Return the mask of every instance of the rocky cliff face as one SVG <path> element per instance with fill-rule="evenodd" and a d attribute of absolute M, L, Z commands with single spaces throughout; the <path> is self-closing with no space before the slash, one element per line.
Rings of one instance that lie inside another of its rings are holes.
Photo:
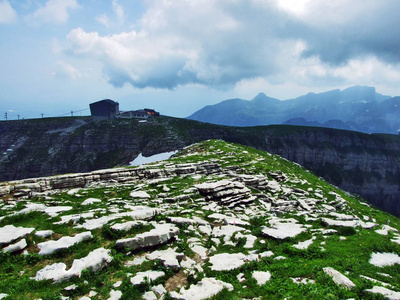
<path fill-rule="evenodd" d="M 140 153 L 146 156 L 176 150 L 199 141 L 210 139 L 221 139 L 246 145 L 274 153 L 304 166 L 328 181 L 350 192 L 359 194 L 377 206 L 396 215 L 400 214 L 400 137 L 392 135 L 374 135 L 330 129 L 292 126 L 270 126 L 246 128 L 228 127 L 175 118 L 161 117 L 143 123 L 136 120 L 120 120 L 93 122 L 89 119 L 75 118 L 66 118 L 4 122 L 0 122 L 0 180 L 5 181 L 33 177 L 79 172 L 87 172 L 98 169 L 127 165 Z"/>

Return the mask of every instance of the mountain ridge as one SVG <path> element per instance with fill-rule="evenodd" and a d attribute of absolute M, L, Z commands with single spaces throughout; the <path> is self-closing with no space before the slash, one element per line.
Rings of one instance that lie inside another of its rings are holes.
<path fill-rule="evenodd" d="M 279 125 L 248 127 L 229 127 L 183 119 L 162 116 L 142 123 L 137 120 L 115 120 L 94 122 L 87 118 L 65 118 L 43 119 L 0 122 L 0 182 L 24 178 L 90 171 L 94 170 L 127 165 L 140 154 L 147 156 L 181 149 L 194 143 L 210 139 L 218 139 L 250 146 L 262 150 L 268 151 L 300 164 L 311 170 L 329 182 L 351 192 L 361 195 L 375 205 L 396 215 L 400 215 L 400 149 L 400 136 L 379 134 L 366 134 L 358 132 L 325 128 Z"/>
<path fill-rule="evenodd" d="M 188 119 L 222 125 L 235 126 L 253 126 L 277 124 L 284 124 L 294 119 L 304 118 L 304 122 L 297 125 L 307 125 L 317 122 L 331 128 L 354 130 L 369 133 L 396 133 L 400 126 L 400 99 L 377 93 L 374 87 L 360 86 L 353 86 L 342 91 L 337 89 L 320 93 L 311 93 L 292 99 L 282 101 L 268 96 L 261 92 L 253 100 L 233 99 L 228 99 L 214 105 L 209 105 L 192 114 Z M 342 122 L 338 128 L 333 120 L 338 120 Z"/>

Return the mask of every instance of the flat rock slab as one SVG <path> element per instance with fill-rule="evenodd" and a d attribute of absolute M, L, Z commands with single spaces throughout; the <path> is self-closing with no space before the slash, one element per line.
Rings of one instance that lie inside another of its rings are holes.
<path fill-rule="evenodd" d="M 40 231 L 36 231 L 35 233 L 35 236 L 46 238 L 50 236 L 54 233 L 52 230 L 44 230 Z"/>
<path fill-rule="evenodd" d="M 373 253 L 371 256 L 369 263 L 370 263 L 378 267 L 390 266 L 396 264 L 400 264 L 400 256 L 394 253 Z"/>
<path fill-rule="evenodd" d="M 254 271 L 252 274 L 252 278 L 254 278 L 257 282 L 258 285 L 262 285 L 269 281 L 271 277 L 271 275 L 269 271 L 266 272 L 262 271 Z"/>
<path fill-rule="evenodd" d="M 195 285 L 191 285 L 187 291 L 183 286 L 179 292 L 180 293 L 174 292 L 170 293 L 171 297 L 175 299 L 194 300 L 200 300 L 207 299 L 217 294 L 225 288 L 226 288 L 230 291 L 234 290 L 231 284 L 218 280 L 214 278 L 204 278 Z"/>
<path fill-rule="evenodd" d="M 351 289 L 355 287 L 356 285 L 348 278 L 347 277 L 336 270 L 330 267 L 325 267 L 327 268 L 323 268 L 324 273 L 325 273 L 331 277 L 336 284 L 341 286 L 347 289 Z"/>
<path fill-rule="evenodd" d="M 317 237 L 314 237 L 310 239 L 302 242 L 300 242 L 297 244 L 293 245 L 293 247 L 299 249 L 299 250 L 303 250 L 308 249 L 308 248 L 313 242 L 316 238 Z"/>
<path fill-rule="evenodd" d="M 322 220 L 325 224 L 329 226 L 346 227 L 350 227 L 355 228 L 359 226 L 360 226 L 365 229 L 369 229 L 373 228 L 377 226 L 376 223 L 370 222 L 364 222 L 360 220 L 335 220 L 327 218 L 322 218 Z"/>
<path fill-rule="evenodd" d="M 53 240 L 45 242 L 40 243 L 36 246 L 38 246 L 40 250 L 38 254 L 41 255 L 49 255 L 59 251 L 63 249 L 66 249 L 78 243 L 80 243 L 89 239 L 93 238 L 93 237 L 90 231 L 86 231 L 88 232 L 79 233 L 73 237 L 66 236 L 68 237 L 63 237 L 56 241 Z"/>
<path fill-rule="evenodd" d="M 183 224 L 192 225 L 207 225 L 210 224 L 206 221 L 198 217 L 187 218 L 179 217 L 168 217 L 167 220 L 172 223 L 179 225 Z"/>
<path fill-rule="evenodd" d="M 144 233 L 139 234 L 132 238 L 123 239 L 117 240 L 116 245 L 116 249 L 138 249 L 153 246 L 159 245 L 165 243 L 171 239 L 179 234 L 179 228 L 172 224 L 156 224 L 154 229 Z"/>
<path fill-rule="evenodd" d="M 14 244 L 8 246 L 3 249 L 3 252 L 8 252 L 12 253 L 20 251 L 26 248 L 27 247 L 27 243 L 25 239 L 23 239 L 18 242 Z"/>
<path fill-rule="evenodd" d="M 33 279 L 37 281 L 44 280 L 52 280 L 56 282 L 59 282 L 67 280 L 75 276 L 80 276 L 83 270 L 88 269 L 92 272 L 95 272 L 107 266 L 113 259 L 110 255 L 111 251 L 103 248 L 99 248 L 89 253 L 86 257 L 79 259 L 75 259 L 70 269 L 66 270 L 67 266 L 63 263 L 56 263 L 48 266 L 38 271 L 36 275 Z"/>
<path fill-rule="evenodd" d="M 35 228 L 33 228 L 15 227 L 14 225 L 7 225 L 5 226 L 0 228 L 0 246 L 7 245 L 18 239 L 25 237 L 35 230 Z"/>
<path fill-rule="evenodd" d="M 144 283 L 147 277 L 148 282 L 153 281 L 165 275 L 166 274 L 162 271 L 153 271 L 149 270 L 151 271 L 139 272 L 133 277 L 130 280 L 133 285 L 138 285 Z"/>
<path fill-rule="evenodd" d="M 392 300 L 396 300 L 400 299 L 400 293 L 380 286 L 375 286 L 371 289 L 368 289 L 364 291 L 376 294 L 380 294 L 384 296 L 388 299 Z"/>
<path fill-rule="evenodd" d="M 77 225 L 76 228 L 84 228 L 88 230 L 98 229 L 102 227 L 109 222 L 113 220 L 126 217 L 130 217 L 136 220 L 145 220 L 150 219 L 157 214 L 162 212 L 162 210 L 145 206 L 129 206 L 130 211 L 112 214 L 98 218 L 88 219 L 82 224 Z M 93 218 L 93 213 L 92 216 Z"/>
<path fill-rule="evenodd" d="M 222 220 L 226 222 L 227 224 L 234 225 L 245 226 L 250 225 L 250 223 L 239 218 L 230 216 L 227 216 L 223 214 L 217 213 L 215 213 L 210 215 L 207 217 L 213 219 L 218 220 Z"/>
<path fill-rule="evenodd" d="M 165 266 L 170 267 L 174 269 L 176 269 L 180 268 L 179 261 L 183 260 L 184 254 L 182 253 L 178 253 L 174 250 L 171 248 L 166 249 L 168 250 L 160 250 L 154 251 L 151 253 L 147 254 L 147 259 L 152 260 L 154 260 L 159 259 Z"/>
<path fill-rule="evenodd" d="M 228 253 L 220 253 L 222 254 L 217 254 L 209 258 L 209 262 L 212 264 L 211 269 L 217 271 L 226 271 L 236 269 L 240 267 L 248 261 L 252 261 L 258 259 L 258 256 L 246 255 L 242 253 L 236 253 L 232 254 Z"/>
<path fill-rule="evenodd" d="M 85 206 L 87 205 L 90 205 L 95 203 L 99 203 L 102 202 L 100 199 L 96 198 L 89 198 L 85 200 L 80 204 Z"/>
<path fill-rule="evenodd" d="M 282 219 L 281 221 L 277 221 L 273 223 L 272 223 L 270 227 L 263 226 L 261 227 L 262 231 L 263 234 L 277 239 L 284 239 L 294 237 L 303 232 L 307 230 L 302 224 L 297 223 L 293 221 Z"/>
<path fill-rule="evenodd" d="M 230 225 L 225 225 L 227 226 L 214 227 L 212 234 L 214 237 L 218 237 L 225 236 L 224 241 L 225 239 L 225 242 L 229 241 L 233 234 L 237 232 L 244 231 L 245 229 L 241 227 Z"/>
<path fill-rule="evenodd" d="M 135 198 L 147 199 L 151 198 L 149 194 L 147 192 L 143 191 L 133 191 L 130 193 L 130 197 Z"/>

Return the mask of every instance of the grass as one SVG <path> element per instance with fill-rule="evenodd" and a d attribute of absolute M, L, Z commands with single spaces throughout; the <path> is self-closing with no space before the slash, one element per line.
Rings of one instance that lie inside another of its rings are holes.
<path fill-rule="evenodd" d="M 32 234 L 26 237 L 29 255 L 0 253 L 0 293 L 7 293 L 10 299 L 60 299 L 60 294 L 75 299 L 96 291 L 95 299 L 108 299 L 111 290 L 119 289 L 123 293 L 122 299 L 140 299 L 143 293 L 155 285 L 164 284 L 180 271 L 167 268 L 160 260 L 146 261 L 138 265 L 126 265 L 127 262 L 155 250 L 164 250 L 170 247 L 194 260 L 199 258 L 192 248 L 194 238 L 209 251 L 209 256 L 219 253 L 261 253 L 271 250 L 275 255 L 244 263 L 240 268 L 229 271 L 213 271 L 209 262 L 205 261 L 202 267 L 183 274 L 187 282 L 186 288 L 206 277 L 213 277 L 233 285 L 233 292 L 226 289 L 210 299 L 241 299 L 245 298 L 278 299 L 288 298 L 293 299 L 380 299 L 380 295 L 366 294 L 365 289 L 372 288 L 373 284 L 359 275 L 368 276 L 391 284 L 394 290 L 400 290 L 400 265 L 379 268 L 368 263 L 372 252 L 388 252 L 400 254 L 400 245 L 392 242 L 393 232 L 386 236 L 379 235 L 372 229 L 340 227 L 328 227 L 319 219 L 327 214 L 320 214 L 314 219 L 308 219 L 305 214 L 299 216 L 295 210 L 278 216 L 282 218 L 294 218 L 308 227 L 306 231 L 293 238 L 282 240 L 271 238 L 262 233 L 261 226 L 267 226 L 273 216 L 260 207 L 257 201 L 250 206 L 253 213 L 221 207 L 220 213 L 248 220 L 249 225 L 243 226 L 245 235 L 251 234 L 257 238 L 253 248 L 245 249 L 246 240 L 234 234 L 230 240 L 234 245 L 223 245 L 224 236 L 217 242 L 213 237 L 201 233 L 198 226 L 179 225 L 180 232 L 178 237 L 161 246 L 133 251 L 116 251 L 114 247 L 116 239 L 131 237 L 154 228 L 154 222 L 167 222 L 167 216 L 185 217 L 190 218 L 196 216 L 213 223 L 208 216 L 217 211 L 207 208 L 203 197 L 193 188 L 196 184 L 224 179 L 232 179 L 228 173 L 194 176 L 175 176 L 158 183 L 150 183 L 143 179 L 129 185 L 119 185 L 111 187 L 83 188 L 74 196 L 62 191 L 43 197 L 18 201 L 8 200 L 0 205 L 11 209 L 1 211 L 0 227 L 10 224 L 25 227 L 33 227 L 37 230 L 51 229 L 55 233 L 49 238 L 41 238 Z M 240 174 L 264 175 L 268 180 L 274 180 L 272 173 L 279 171 L 288 178 L 280 183 L 284 190 L 277 192 L 250 187 L 252 194 L 263 193 L 270 198 L 295 200 L 297 196 L 287 194 L 284 189 L 298 189 L 308 193 L 307 197 L 318 199 L 320 193 L 328 204 L 340 197 L 346 200 L 346 205 L 340 213 L 357 215 L 362 221 L 366 217 L 380 225 L 388 224 L 400 230 L 400 222 L 398 218 L 364 204 L 362 199 L 348 194 L 329 184 L 304 168 L 279 157 L 262 151 L 217 140 L 210 140 L 185 149 L 166 162 L 159 163 L 156 168 L 163 168 L 167 164 L 182 164 L 212 161 L 227 169 L 234 166 Z M 84 220 L 55 225 L 64 216 L 91 211 L 98 218 L 114 213 L 129 211 L 134 206 L 145 206 L 163 208 L 165 213 L 159 214 L 127 232 L 117 232 L 111 229 L 113 224 L 133 220 L 128 217 L 118 217 L 98 229 L 91 230 L 93 239 L 48 256 L 38 256 L 37 243 L 65 236 L 72 236 L 86 229 L 75 227 Z M 75 259 L 83 258 L 91 251 L 100 247 L 110 248 L 113 261 L 109 266 L 93 274 L 86 270 L 80 277 L 72 278 L 69 282 L 55 283 L 32 280 L 37 271 L 50 264 L 64 262 L 69 267 Z M 12 212 L 22 210 L 28 203 L 41 203 L 47 206 L 67 205 L 73 208 L 54 217 L 39 211 L 10 216 Z M 321 270 L 329 266 L 348 276 L 357 286 L 354 290 L 346 290 L 338 286 Z M 151 283 L 147 282 L 139 286 L 133 286 L 130 282 L 130 277 L 147 270 L 162 270 L 167 274 Z M 252 277 L 253 271 L 269 271 L 272 276 L 270 281 L 260 287 Z M 150 199 L 133 199 L 128 195 L 135 189 L 145 190 L 151 197 Z M 307 250 L 297 250 L 293 245 L 314 237 L 313 243 Z M 314 230 L 335 229 L 338 233 L 329 235 L 316 234 Z M 102 201 L 86 206 L 80 205 L 86 198 L 97 198 Z M 295 283 L 292 278 L 315 280 L 314 284 Z M 247 280 L 239 282 L 237 276 L 242 273 Z M 64 290 L 72 284 L 78 286 L 73 290 Z M 123 281 L 119 288 L 112 286 L 118 281 Z M 385 277 L 379 273 L 386 273 L 392 277 Z M 151 164 L 144 167 L 149 169 L 154 168 Z M 276 260 L 279 255 L 287 259 Z M 164 299 L 169 299 L 170 295 L 166 294 Z"/>

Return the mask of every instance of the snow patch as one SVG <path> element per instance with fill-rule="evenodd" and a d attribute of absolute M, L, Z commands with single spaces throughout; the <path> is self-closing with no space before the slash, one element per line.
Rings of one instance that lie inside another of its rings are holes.
<path fill-rule="evenodd" d="M 131 166 L 138 166 L 144 164 L 151 163 L 168 159 L 173 155 L 177 153 L 179 151 L 172 151 L 170 152 L 166 152 L 153 155 L 148 157 L 144 157 L 141 152 L 133 161 L 132 161 L 128 164 Z"/>

